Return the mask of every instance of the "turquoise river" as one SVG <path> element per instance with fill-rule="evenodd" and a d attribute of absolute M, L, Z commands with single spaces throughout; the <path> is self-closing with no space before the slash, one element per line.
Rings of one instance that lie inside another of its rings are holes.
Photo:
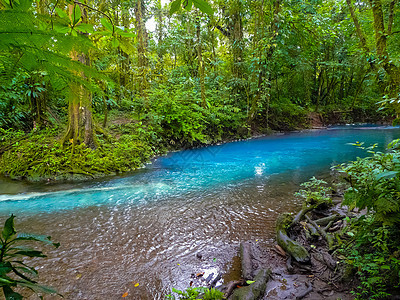
<path fill-rule="evenodd" d="M 301 183 L 313 176 L 329 179 L 332 166 L 366 155 L 365 151 L 350 145 L 357 141 L 370 145 L 377 143 L 382 150 L 392 140 L 400 137 L 400 128 L 368 125 L 360 126 L 347 125 L 325 129 L 282 134 L 171 153 L 155 160 L 141 169 L 126 175 L 82 183 L 46 184 L 27 184 L 0 178 L 0 220 L 1 224 L 12 213 L 16 215 L 16 227 L 21 231 L 50 235 L 62 245 L 57 249 L 44 248 L 48 258 L 30 261 L 39 270 L 41 282 L 54 287 L 67 299 L 120 299 L 124 293 L 128 292 L 126 299 L 161 299 L 173 287 L 184 289 L 189 285 L 191 274 L 204 271 L 208 273 L 231 273 L 240 241 L 247 240 L 257 241 L 261 246 L 270 247 L 274 242 L 274 223 L 279 213 L 295 211 L 300 205 L 293 195 Z M 199 253 L 203 255 L 201 259 L 195 256 Z"/>

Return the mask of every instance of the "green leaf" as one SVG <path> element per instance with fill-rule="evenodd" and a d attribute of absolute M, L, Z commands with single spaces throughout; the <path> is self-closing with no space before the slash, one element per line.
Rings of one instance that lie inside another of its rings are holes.
<path fill-rule="evenodd" d="M 15 267 L 15 264 L 19 264 L 27 268 L 32 269 L 30 270 L 36 274 L 38 274 L 38 272 L 34 268 L 27 265 L 21 261 L 11 261 L 11 263 L 13 263 L 15 268 L 21 268 L 19 267 Z"/>
<path fill-rule="evenodd" d="M 102 18 L 101 20 L 101 24 L 109 31 L 113 32 L 113 26 L 109 21 L 107 18 Z"/>
<path fill-rule="evenodd" d="M 14 2 L 15 8 L 17 10 L 22 11 L 26 11 L 30 9 L 28 8 L 30 8 L 32 4 L 32 0 L 19 0 L 17 5 L 15 5 L 16 4 L 15 2 L 17 1 L 12 1 Z M 8 2 L 10 2 L 9 0 Z"/>
<path fill-rule="evenodd" d="M 108 37 L 112 36 L 112 32 L 106 31 L 97 31 L 93 33 L 97 35 L 101 35 L 107 37 Z"/>
<path fill-rule="evenodd" d="M 82 15 L 82 13 L 79 5 L 75 5 L 73 11 L 71 18 L 71 20 L 73 24 L 74 25 L 75 25 L 79 22 Z"/>
<path fill-rule="evenodd" d="M 61 296 L 56 290 L 50 287 L 39 285 L 32 283 L 25 281 L 27 282 L 19 282 L 17 283 L 21 286 L 27 287 L 35 291 L 36 292 L 41 292 L 49 294 L 56 294 Z"/>
<path fill-rule="evenodd" d="M 16 233 L 14 226 L 14 220 L 15 216 L 13 215 L 11 215 L 6 221 L 2 232 L 2 236 L 4 240 L 7 240 Z"/>
<path fill-rule="evenodd" d="M 12 279 L 8 277 L 4 276 L 2 277 L 0 277 L 0 285 L 3 285 L 16 286 L 16 282 Z"/>
<path fill-rule="evenodd" d="M 43 254 L 42 251 L 34 250 L 27 251 L 21 250 L 23 251 L 19 251 L 15 252 L 15 255 L 21 255 L 31 257 L 45 257 L 47 256 Z"/>
<path fill-rule="evenodd" d="M 4 274 L 5 275 L 11 271 L 12 270 L 11 265 L 11 263 L 9 262 L 4 262 L 6 263 L 1 263 L 0 266 L 0 275 L 3 279 L 4 278 Z"/>
<path fill-rule="evenodd" d="M 52 245 L 57 248 L 61 245 L 59 243 L 55 243 L 51 241 L 51 237 L 49 236 L 32 234 L 24 233 L 18 233 L 16 239 L 14 240 L 19 241 L 35 241 L 42 242 L 49 245 Z"/>
<path fill-rule="evenodd" d="M 206 1 L 202 0 L 193 0 L 194 6 L 198 8 L 199 8 L 199 10 L 208 15 L 212 16 L 213 14 L 214 13 L 212 8 Z"/>
<path fill-rule="evenodd" d="M 119 32 L 119 34 L 123 37 L 135 37 L 136 35 L 136 34 L 132 32 L 128 32 L 122 31 L 124 32 Z"/>
<path fill-rule="evenodd" d="M 3 292 L 6 300 L 22 300 L 23 298 L 20 294 L 15 292 L 8 286 L 4 286 L 3 288 Z"/>
<path fill-rule="evenodd" d="M 171 5 L 170 12 L 169 10 L 170 15 L 171 15 L 178 11 L 181 7 L 181 0 L 176 0 L 172 2 Z"/>
<path fill-rule="evenodd" d="M 375 176 L 376 181 L 377 180 L 382 179 L 388 179 L 393 178 L 400 172 L 398 171 L 385 171 L 387 172 L 383 172 Z"/>
<path fill-rule="evenodd" d="M 245 282 L 249 285 L 255 282 L 255 281 L 248 280 Z"/>
<path fill-rule="evenodd" d="M 63 10 L 57 7 L 55 9 L 56 12 L 61 18 L 66 19 L 68 18 L 68 14 Z"/>
<path fill-rule="evenodd" d="M 59 33 L 64 34 L 68 33 L 70 29 L 68 26 L 56 25 L 54 25 L 54 28 L 55 32 Z"/>
<path fill-rule="evenodd" d="M 116 48 L 117 47 L 119 46 L 119 40 L 118 39 L 114 37 L 111 42 L 112 47 Z"/>
<path fill-rule="evenodd" d="M 28 274 L 29 274 L 36 277 L 38 274 L 38 273 L 34 268 L 28 267 L 15 267 L 13 268 L 19 272 L 22 272 Z"/>
<path fill-rule="evenodd" d="M 93 25 L 92 24 L 82 23 L 75 27 L 75 28 L 83 33 L 93 33 L 94 31 Z"/>
<path fill-rule="evenodd" d="M 192 9 L 193 1 L 194 0 L 186 0 L 188 1 L 184 1 L 183 6 L 184 4 L 184 9 L 188 11 L 190 11 Z"/>

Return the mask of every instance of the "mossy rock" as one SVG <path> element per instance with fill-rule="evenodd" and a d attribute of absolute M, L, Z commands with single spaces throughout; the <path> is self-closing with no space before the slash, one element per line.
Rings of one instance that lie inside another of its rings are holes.
<path fill-rule="evenodd" d="M 256 274 L 254 281 L 256 281 L 248 286 L 237 289 L 236 289 L 232 296 L 228 299 L 237 300 L 254 300 L 259 299 L 264 295 L 266 288 L 271 272 L 271 270 L 262 269 Z"/>

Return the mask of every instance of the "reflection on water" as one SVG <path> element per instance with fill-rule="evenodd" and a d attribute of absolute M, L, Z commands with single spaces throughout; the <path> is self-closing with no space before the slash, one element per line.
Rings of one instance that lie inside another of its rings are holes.
<path fill-rule="evenodd" d="M 330 166 L 363 153 L 346 143 L 358 141 L 387 143 L 400 135 L 397 129 L 346 129 L 337 129 L 270 137 L 174 153 L 159 159 L 152 164 L 130 176 L 82 184 L 53 186 L 25 185 L 20 189 L 26 193 L 18 194 L 9 190 L 0 195 L 0 214 L 2 223 L 10 212 L 14 212 L 17 216 L 16 223 L 19 230 L 52 235 L 53 239 L 62 243 L 59 249 L 47 249 L 48 259 L 32 261 L 41 270 L 41 281 L 58 289 L 68 299 L 120 299 L 123 293 L 129 292 L 127 299 L 162 299 L 172 286 L 183 289 L 189 285 L 191 274 L 207 270 L 214 272 L 226 271 L 237 254 L 239 242 L 243 240 L 256 240 L 265 246 L 273 243 L 273 229 L 277 215 L 282 212 L 296 210 L 300 204 L 292 196 L 299 184 L 313 175 L 327 176 Z M 201 259 L 196 257 L 197 252 L 203 254 Z"/>

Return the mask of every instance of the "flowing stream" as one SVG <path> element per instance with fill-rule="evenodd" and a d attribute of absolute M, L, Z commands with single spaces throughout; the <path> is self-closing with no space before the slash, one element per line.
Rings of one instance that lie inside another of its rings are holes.
<path fill-rule="evenodd" d="M 29 184 L 0 179 L 0 220 L 1 224 L 13 212 L 16 216 L 16 227 L 20 231 L 51 235 L 54 240 L 62 244 L 58 249 L 45 248 L 47 259 L 35 259 L 30 262 L 39 269 L 41 282 L 54 287 L 67 299 L 120 299 L 124 293 L 128 292 L 126 299 L 161 299 L 174 287 L 182 289 L 188 287 L 192 273 L 238 272 L 232 262 L 237 255 L 240 240 L 254 240 L 266 247 L 274 244 L 274 223 L 279 213 L 298 210 L 300 203 L 292 196 L 301 183 L 315 175 L 320 178 L 328 178 L 331 166 L 366 155 L 364 151 L 349 144 L 357 141 L 364 142 L 367 146 L 377 142 L 382 150 L 392 139 L 400 137 L 400 129 L 391 127 L 357 126 L 342 126 L 327 129 L 277 135 L 190 150 L 175 152 L 155 160 L 144 168 L 125 176 L 74 184 Z"/>

